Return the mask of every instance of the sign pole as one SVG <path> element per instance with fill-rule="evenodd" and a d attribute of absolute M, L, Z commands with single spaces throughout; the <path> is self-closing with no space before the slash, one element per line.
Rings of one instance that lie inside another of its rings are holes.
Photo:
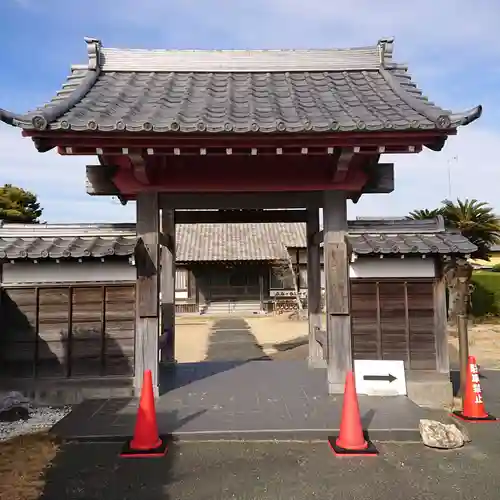
<path fill-rule="evenodd" d="M 467 317 L 460 313 L 457 318 L 458 328 L 459 350 L 460 379 L 460 393 L 462 401 L 462 405 L 466 404 L 465 403 L 465 398 L 467 379 L 467 369 L 469 353 L 468 344 Z"/>
<path fill-rule="evenodd" d="M 457 323 L 459 346 L 460 381 L 460 394 L 462 401 L 462 406 L 465 402 L 465 398 L 467 379 L 467 370 L 469 353 L 468 336 L 468 319 L 467 315 L 468 295 L 468 281 L 466 277 L 460 276 L 458 279 L 458 291 L 459 309 L 457 317 Z"/>

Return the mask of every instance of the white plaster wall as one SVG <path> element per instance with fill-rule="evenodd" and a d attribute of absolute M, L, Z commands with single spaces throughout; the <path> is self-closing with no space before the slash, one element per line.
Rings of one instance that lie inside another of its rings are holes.
<path fill-rule="evenodd" d="M 432 257 L 424 259 L 420 256 L 411 257 L 407 256 L 405 259 L 388 257 L 381 259 L 378 257 L 358 257 L 356 261 L 351 264 L 350 269 L 350 278 L 430 278 L 435 277 L 436 273 L 435 266 L 435 261 Z M 299 250 L 299 261 L 302 265 L 307 263 L 307 255 L 306 250 Z M 290 254 L 292 262 L 296 263 L 296 254 L 295 250 L 290 250 Z M 323 254 L 321 251 L 321 262 L 323 265 Z"/>
<path fill-rule="evenodd" d="M 378 258 L 361 258 L 357 260 L 350 265 L 350 278 L 433 278 L 436 274 L 434 259 L 424 259 L 418 257 L 403 259 L 389 258 L 382 259 Z"/>
<path fill-rule="evenodd" d="M 74 262 L 44 262 L 36 264 L 31 262 L 20 262 L 13 264 L 9 263 L 3 265 L 2 285 L 30 284 L 31 283 L 68 283 L 124 281 L 135 282 L 136 278 L 136 270 L 134 266 L 125 261 L 108 261 L 104 262 L 96 261 L 91 262 L 87 261 L 82 263 Z M 188 291 L 175 291 L 175 298 L 181 300 L 188 299 Z"/>
<path fill-rule="evenodd" d="M 73 262 L 41 262 L 37 263 L 27 262 L 7 263 L 3 265 L 2 285 L 8 285 L 10 284 L 51 283 L 105 282 L 114 281 L 127 281 L 134 282 L 136 278 L 136 268 L 126 261 L 107 261 L 103 262 L 99 261 Z"/>

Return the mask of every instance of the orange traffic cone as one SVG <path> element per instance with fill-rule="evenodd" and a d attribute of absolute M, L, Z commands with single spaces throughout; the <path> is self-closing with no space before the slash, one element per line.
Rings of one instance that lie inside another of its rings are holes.
<path fill-rule="evenodd" d="M 346 376 L 341 422 L 339 435 L 337 438 L 333 437 L 328 438 L 329 445 L 334 453 L 340 456 L 344 455 L 353 456 L 374 456 L 378 455 L 378 451 L 373 444 L 365 439 L 361 421 L 357 396 L 356 392 L 354 375 L 351 370 Z"/>
<path fill-rule="evenodd" d="M 498 420 L 493 416 L 488 414 L 485 410 L 485 406 L 483 400 L 478 367 L 474 356 L 469 356 L 468 358 L 466 384 L 464 402 L 462 411 L 457 411 L 453 412 L 453 415 L 465 421 L 480 422 L 490 422 Z"/>
<path fill-rule="evenodd" d="M 167 444 L 159 437 L 156 418 L 154 397 L 152 381 L 152 375 L 150 370 L 146 370 L 144 373 L 143 383 L 134 434 L 133 438 L 126 443 L 120 455 L 123 457 L 160 457 L 165 455 L 167 451 Z"/>

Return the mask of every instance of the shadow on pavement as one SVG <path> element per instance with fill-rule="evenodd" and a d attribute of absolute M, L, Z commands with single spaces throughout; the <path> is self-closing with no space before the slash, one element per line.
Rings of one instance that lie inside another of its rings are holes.
<path fill-rule="evenodd" d="M 69 443 L 63 444 L 52 465 L 47 471 L 45 477 L 45 487 L 40 498 L 44 500 L 62 500 L 66 499 L 77 500 L 100 500 L 104 499 L 113 500 L 164 500 L 173 498 L 168 494 L 168 486 L 171 481 L 173 465 L 178 455 L 178 445 L 171 440 L 166 456 L 159 458 L 120 458 L 121 444 L 115 443 Z"/>
<path fill-rule="evenodd" d="M 197 363 L 185 363 L 160 367 L 160 395 L 192 383 L 235 368 L 251 361 L 259 360 L 272 361 L 270 357 L 266 355 L 254 336 L 248 323 L 243 318 L 222 318 L 213 324 L 206 355 L 205 360 Z"/>
<path fill-rule="evenodd" d="M 87 400 L 81 403 L 50 430 L 51 434 L 62 439 L 78 440 L 88 442 L 95 440 L 111 442 L 125 441 L 133 435 L 137 417 L 137 407 L 138 401 L 134 399 L 128 400 Z M 158 400 L 156 407 L 158 427 L 166 432 L 173 433 L 184 425 L 206 413 L 207 409 L 201 409 L 183 416 L 178 415 L 180 410 L 160 409 Z"/>

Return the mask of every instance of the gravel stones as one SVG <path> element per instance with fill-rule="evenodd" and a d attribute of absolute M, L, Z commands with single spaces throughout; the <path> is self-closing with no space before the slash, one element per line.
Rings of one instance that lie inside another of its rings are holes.
<path fill-rule="evenodd" d="M 33 404 L 26 398 L 19 393 L 12 392 L 0 396 L 0 442 L 10 439 L 17 436 L 48 430 L 71 411 L 71 407 L 68 406 L 62 407 L 38 406 Z"/>

